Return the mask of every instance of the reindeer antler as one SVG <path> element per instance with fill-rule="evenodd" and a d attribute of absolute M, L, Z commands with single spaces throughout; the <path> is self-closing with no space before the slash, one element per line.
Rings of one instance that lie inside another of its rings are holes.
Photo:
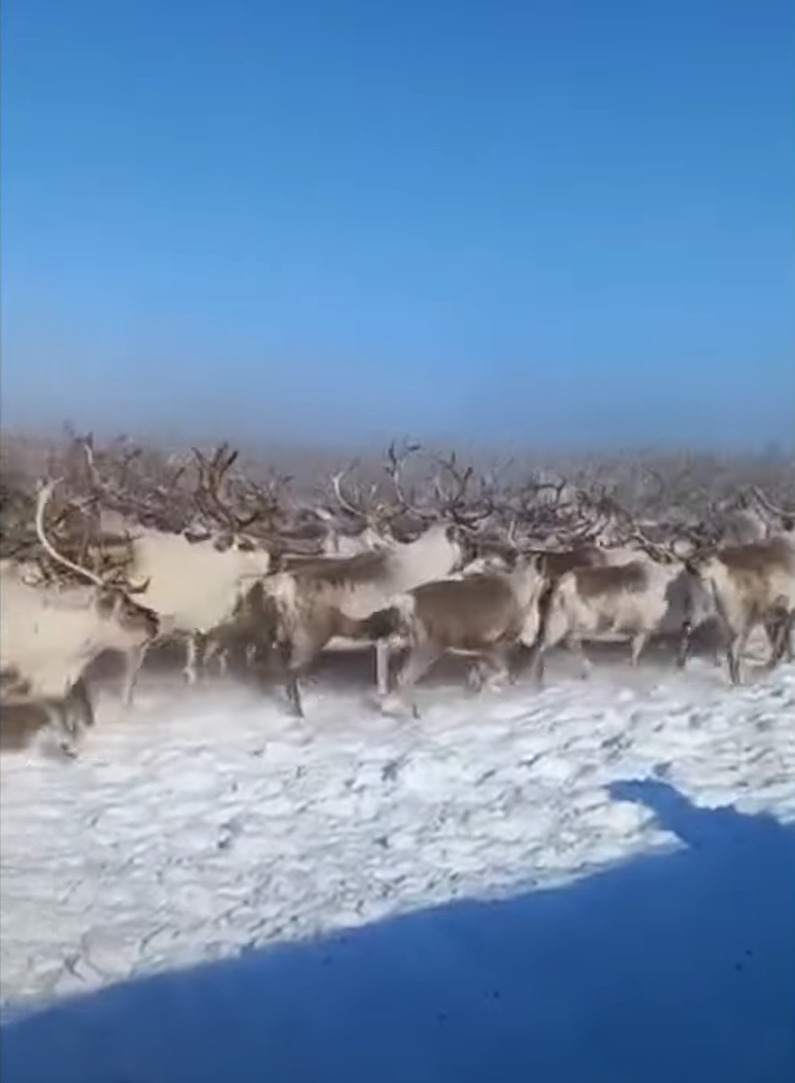
<path fill-rule="evenodd" d="M 781 518 L 785 518 L 793 514 L 793 511 L 788 512 L 784 509 L 774 504 L 759 486 L 754 485 L 750 489 L 750 495 L 754 497 L 758 504 L 769 513 Z"/>
<path fill-rule="evenodd" d="M 402 473 L 404 463 L 410 456 L 421 450 L 421 445 L 416 442 L 406 441 L 399 454 L 394 439 L 387 450 L 387 458 L 384 468 L 391 480 L 397 497 L 401 504 L 401 508 L 414 510 L 411 502 L 407 497 L 403 486 Z"/>
<path fill-rule="evenodd" d="M 439 473 L 434 477 L 433 486 L 442 514 L 447 515 L 455 522 L 470 529 L 476 529 L 491 513 L 493 507 L 489 506 L 485 513 L 466 514 L 465 507 L 470 482 L 474 475 L 474 467 L 470 465 L 463 469 L 458 464 L 456 453 L 452 452 L 447 458 L 436 456 L 435 461 L 453 480 L 452 490 L 445 490 Z"/>
<path fill-rule="evenodd" d="M 346 495 L 342 488 L 342 482 L 359 463 L 356 458 L 344 469 L 332 475 L 330 479 L 333 494 L 338 504 L 344 512 L 366 522 L 370 521 L 371 511 L 358 487 L 352 496 Z M 377 492 L 377 484 L 370 485 L 370 491 L 367 500 L 372 502 Z"/>
<path fill-rule="evenodd" d="M 259 508 L 245 517 L 239 517 L 221 495 L 221 489 L 228 471 L 238 458 L 239 450 L 229 448 L 229 443 L 225 442 L 216 448 L 210 460 L 195 447 L 192 450 L 197 462 L 199 481 L 196 497 L 200 510 L 225 524 L 232 533 L 236 533 L 249 527 L 260 515 Z"/>

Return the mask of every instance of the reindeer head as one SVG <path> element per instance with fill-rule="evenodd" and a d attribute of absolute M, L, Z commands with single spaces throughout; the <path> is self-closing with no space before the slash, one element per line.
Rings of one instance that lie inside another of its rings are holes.
<path fill-rule="evenodd" d="M 130 639 L 143 643 L 157 636 L 161 630 L 161 620 L 153 610 L 134 601 L 132 595 L 147 590 L 148 582 L 135 587 L 129 584 L 125 587 L 115 584 L 70 560 L 58 551 L 47 536 L 44 527 L 44 517 L 47 504 L 58 482 L 58 480 L 39 485 L 36 505 L 35 528 L 41 545 L 54 562 L 77 575 L 97 588 L 93 601 L 94 610 L 103 623 L 112 633 L 109 645 L 118 639 L 122 647 L 129 647 Z"/>

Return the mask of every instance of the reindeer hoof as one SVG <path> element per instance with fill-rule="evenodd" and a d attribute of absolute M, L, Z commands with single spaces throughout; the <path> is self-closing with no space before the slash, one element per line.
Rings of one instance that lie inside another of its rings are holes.
<path fill-rule="evenodd" d="M 477 667 L 471 667 L 468 672 L 467 677 L 467 686 L 470 691 L 474 693 L 478 693 L 482 691 L 483 687 L 483 682 L 482 675 Z"/>
<path fill-rule="evenodd" d="M 40 749 L 44 756 L 51 759 L 62 762 L 72 762 L 77 758 L 78 752 L 76 746 L 67 738 L 56 738 L 47 740 L 40 745 Z"/>
<path fill-rule="evenodd" d="M 416 706 L 408 704 L 396 694 L 392 692 L 381 700 L 380 707 L 383 714 L 394 717 L 405 717 L 416 711 Z"/>

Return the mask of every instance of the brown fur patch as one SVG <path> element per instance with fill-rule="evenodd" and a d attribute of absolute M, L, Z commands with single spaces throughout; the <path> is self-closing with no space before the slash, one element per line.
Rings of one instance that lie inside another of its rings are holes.
<path fill-rule="evenodd" d="M 485 573 L 472 575 L 460 580 L 441 580 L 422 585 L 413 591 L 416 605 L 416 615 L 426 636 L 440 647 L 476 650 L 484 645 L 518 633 L 521 618 L 512 589 L 504 578 Z"/>
<path fill-rule="evenodd" d="M 558 552 L 550 552 L 539 554 L 542 559 L 541 569 L 543 574 L 551 578 L 557 578 L 570 571 L 584 567 L 598 567 L 604 565 L 605 559 L 604 551 L 594 546 L 586 546 L 570 550 L 566 550 Z"/>
<path fill-rule="evenodd" d="M 646 566 L 641 562 L 634 562 L 624 565 L 596 567 L 581 567 L 574 569 L 578 590 L 583 598 L 623 592 L 637 592 L 643 590 L 647 583 Z"/>
<path fill-rule="evenodd" d="M 759 574 L 775 570 L 795 570 L 795 560 L 792 547 L 781 539 L 771 539 L 767 541 L 723 548 L 717 554 L 720 561 L 732 572 Z"/>
<path fill-rule="evenodd" d="M 315 584 L 319 586 L 339 587 L 349 583 L 354 584 L 364 583 L 376 579 L 385 572 L 389 555 L 387 550 L 375 550 L 363 552 L 347 558 L 320 558 L 303 563 L 292 569 L 298 583 Z"/>

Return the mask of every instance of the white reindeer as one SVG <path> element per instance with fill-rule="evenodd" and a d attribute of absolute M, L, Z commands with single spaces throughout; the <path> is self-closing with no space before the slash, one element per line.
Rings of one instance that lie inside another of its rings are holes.
<path fill-rule="evenodd" d="M 2 604 L 0 608 L 0 698 L 4 706 L 39 706 L 65 753 L 74 754 L 74 744 L 84 728 L 93 723 L 93 710 L 83 676 L 88 665 L 103 651 L 138 652 L 156 637 L 162 625 L 156 613 L 132 599 L 123 589 L 110 586 L 98 576 L 61 555 L 47 538 L 43 527 L 44 511 L 56 482 L 41 487 L 37 501 L 36 528 L 41 543 L 52 559 L 86 580 L 86 585 L 61 587 L 25 582 L 25 571 L 4 560 L 1 572 Z"/>

